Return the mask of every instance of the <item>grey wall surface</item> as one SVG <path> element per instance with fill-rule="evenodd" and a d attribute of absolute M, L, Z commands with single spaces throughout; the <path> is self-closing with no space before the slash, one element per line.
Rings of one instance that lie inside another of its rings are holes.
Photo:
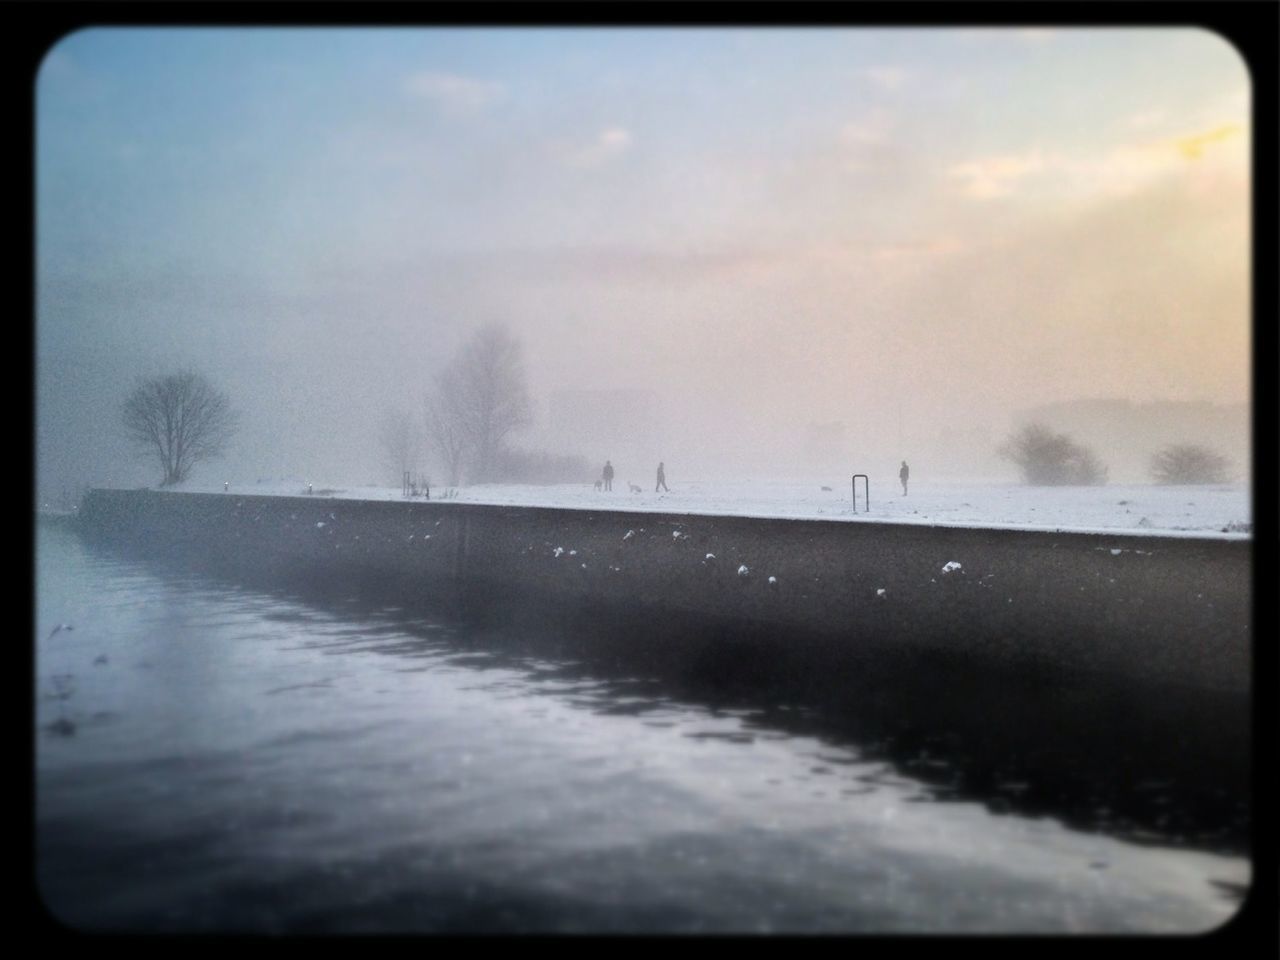
<path fill-rule="evenodd" d="M 362 581 L 412 597 L 497 607 L 535 598 L 571 609 L 587 605 L 608 606 L 637 618 L 673 611 L 717 621 L 777 625 L 777 643 L 820 643 L 831 657 L 868 661 L 906 651 L 935 653 L 972 667 L 989 664 L 1048 673 L 1074 671 L 1198 690 L 1246 694 L 1250 688 L 1252 544 L 1248 541 L 1005 530 L 506 507 L 419 501 L 354 501 L 323 498 L 93 490 L 82 505 L 79 524 L 87 535 L 150 552 L 217 562 L 224 568 L 330 579 L 336 589 Z"/>

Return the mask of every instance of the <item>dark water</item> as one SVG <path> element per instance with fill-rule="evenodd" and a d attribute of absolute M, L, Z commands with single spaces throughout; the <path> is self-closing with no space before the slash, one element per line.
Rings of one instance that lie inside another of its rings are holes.
<path fill-rule="evenodd" d="M 1086 764 L 1069 751 L 1096 752 L 1090 741 L 981 732 L 890 696 L 814 697 L 662 668 L 660 659 L 579 656 L 592 645 L 532 642 L 545 625 L 459 621 L 370 603 L 333 588 L 311 596 L 184 574 L 88 547 L 70 530 L 38 529 L 36 637 L 37 883 L 54 917 L 84 930 L 306 932 L 558 931 L 562 932 L 1204 931 L 1231 917 L 1248 885 L 1247 808 L 1235 780 L 1192 782 L 1178 765 Z M 1070 776 L 1056 777 L 1032 743 L 1050 743 Z"/>

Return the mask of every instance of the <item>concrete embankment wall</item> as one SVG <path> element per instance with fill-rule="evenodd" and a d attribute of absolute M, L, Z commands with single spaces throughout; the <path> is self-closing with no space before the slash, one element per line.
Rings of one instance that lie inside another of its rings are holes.
<path fill-rule="evenodd" d="M 82 505 L 79 524 L 87 535 L 160 554 L 194 557 L 249 571 L 268 570 L 343 582 L 376 582 L 407 597 L 519 608 L 523 597 L 574 607 L 609 607 L 641 618 L 660 611 L 716 621 L 776 625 L 779 644 L 794 636 L 817 637 L 833 655 L 855 661 L 909 650 L 943 655 L 958 663 L 1087 673 L 1228 693 L 1246 693 L 1250 686 L 1252 544 L 1246 541 L 937 527 L 841 521 L 808 521 L 491 506 L 421 501 L 356 501 L 322 498 L 93 490 Z"/>

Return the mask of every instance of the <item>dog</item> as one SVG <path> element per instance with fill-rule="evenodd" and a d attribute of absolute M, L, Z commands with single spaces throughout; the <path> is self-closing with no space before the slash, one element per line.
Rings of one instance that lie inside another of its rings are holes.
<path fill-rule="evenodd" d="M 603 479 L 596 479 L 594 483 L 594 490 L 598 492 L 602 490 L 603 486 Z"/>
<path fill-rule="evenodd" d="M 642 493 L 642 488 L 634 484 L 635 483 L 627 482 L 631 492 L 636 493 Z"/>

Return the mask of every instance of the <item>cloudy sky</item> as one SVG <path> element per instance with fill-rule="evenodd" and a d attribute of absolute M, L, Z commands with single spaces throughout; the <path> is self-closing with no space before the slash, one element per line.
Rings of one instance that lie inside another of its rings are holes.
<path fill-rule="evenodd" d="M 47 55 L 37 79 L 37 449 L 40 486 L 148 482 L 153 471 L 132 461 L 118 426 L 118 402 L 136 375 L 192 363 L 229 391 L 245 419 L 236 447 L 217 471 L 238 480 L 291 475 L 352 484 L 378 477 L 377 421 L 389 406 L 416 407 L 428 377 L 476 324 L 502 320 L 524 341 L 531 390 L 540 403 L 559 389 L 651 390 L 659 397 L 667 473 L 782 472 L 805 423 L 844 420 L 853 452 L 890 475 L 902 456 L 928 462 L 939 430 L 981 427 L 998 439 L 1016 408 L 1089 396 L 1243 403 L 1249 399 L 1249 74 L 1236 52 L 1216 35 L 1196 30 L 569 29 L 457 30 L 91 29 L 66 37 Z M 550 424 L 540 422 L 528 442 L 562 443 Z"/>

